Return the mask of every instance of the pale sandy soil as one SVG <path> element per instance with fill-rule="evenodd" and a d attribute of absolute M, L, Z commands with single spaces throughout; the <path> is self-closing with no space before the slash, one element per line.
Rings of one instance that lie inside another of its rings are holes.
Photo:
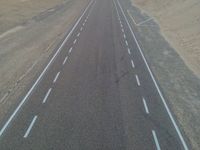
<path fill-rule="evenodd" d="M 43 11 L 53 7 L 56 5 L 60 4 L 65 1 L 69 1 L 67 0 L 1 0 L 0 3 L 0 33 L 4 32 L 9 29 L 17 25 L 18 24 L 20 24 L 28 19 L 29 19 Z"/>
<path fill-rule="evenodd" d="M 9 111 L 12 111 L 19 102 L 24 94 L 42 70 L 47 62 L 49 58 L 54 52 L 53 51 L 65 35 L 69 30 L 84 9 L 87 4 L 88 4 L 89 0 L 1 0 L 0 3 L 0 122 L 5 118 Z"/>
<path fill-rule="evenodd" d="M 199 77 L 200 77 L 200 1 L 198 0 L 132 0 L 133 3 L 141 8 L 153 16 L 158 22 L 160 24 L 161 30 L 164 34 L 168 40 L 177 51 L 182 58 L 183 58 L 185 62 L 194 73 Z"/>

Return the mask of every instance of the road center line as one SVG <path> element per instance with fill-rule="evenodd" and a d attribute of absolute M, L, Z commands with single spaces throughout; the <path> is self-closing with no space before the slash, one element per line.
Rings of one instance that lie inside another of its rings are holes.
<path fill-rule="evenodd" d="M 141 85 L 140 82 L 138 75 L 135 75 L 136 80 L 139 87 Z"/>
<path fill-rule="evenodd" d="M 37 116 L 34 116 L 34 117 L 26 132 L 24 136 L 24 138 L 27 138 L 35 122 L 37 118 Z"/>
<path fill-rule="evenodd" d="M 161 150 L 158 140 L 156 133 L 153 129 L 152 131 L 152 133 L 156 146 L 157 150 Z"/>
<path fill-rule="evenodd" d="M 65 64 L 68 58 L 68 56 L 66 56 L 63 62 L 63 66 Z"/>
<path fill-rule="evenodd" d="M 131 64 L 134 69 L 135 67 L 133 60 L 131 60 Z"/>
<path fill-rule="evenodd" d="M 58 72 L 55 77 L 53 81 L 54 84 L 57 80 L 60 74 L 60 72 Z"/>
<path fill-rule="evenodd" d="M 52 88 L 50 88 L 46 94 L 44 98 L 42 103 L 44 104 L 49 96 L 52 90 Z"/>
<path fill-rule="evenodd" d="M 143 98 L 145 97 L 142 98 L 145 110 L 147 114 L 149 114 L 149 110 L 145 99 Z"/>

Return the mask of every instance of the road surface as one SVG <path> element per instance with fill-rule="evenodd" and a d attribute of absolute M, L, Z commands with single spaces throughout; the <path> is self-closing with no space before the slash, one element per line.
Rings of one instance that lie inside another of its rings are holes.
<path fill-rule="evenodd" d="M 85 9 L 75 24 L 55 51 L 55 53 L 49 61 L 43 71 L 24 96 L 21 101 L 5 120 L 1 123 L 0 138 L 0 150 L 55 150 L 59 149 L 80 150 L 121 150 L 125 149 L 136 150 L 187 150 L 188 148 L 181 132 L 164 98 L 144 56 L 137 40 L 134 34 L 133 26 L 129 24 L 130 20 L 127 16 L 119 0 L 92 0 Z"/>

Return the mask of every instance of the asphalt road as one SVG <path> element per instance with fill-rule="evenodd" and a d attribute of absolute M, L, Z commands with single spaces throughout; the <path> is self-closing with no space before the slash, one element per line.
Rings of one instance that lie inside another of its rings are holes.
<path fill-rule="evenodd" d="M 1 124 L 0 137 L 0 150 L 55 150 L 59 149 L 80 150 L 93 150 L 97 149 L 104 150 L 121 150 L 125 149 L 136 150 L 187 150 L 188 147 L 178 126 L 157 83 L 150 69 L 134 34 L 133 26 L 129 24 L 130 20 L 124 10 L 119 1 L 105 0 L 95 0 L 90 2 L 83 13 L 55 51 L 55 53 L 49 61 L 44 70 L 30 88 L 17 106 Z"/>

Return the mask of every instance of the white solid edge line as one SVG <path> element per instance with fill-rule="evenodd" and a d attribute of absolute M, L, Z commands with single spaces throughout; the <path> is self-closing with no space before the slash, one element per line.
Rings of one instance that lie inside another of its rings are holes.
<path fill-rule="evenodd" d="M 3 126 L 0 131 L 0 136 L 2 136 L 2 134 L 3 134 L 5 130 L 8 126 L 19 110 L 25 102 L 32 92 L 42 78 L 44 74 L 45 74 L 49 67 L 51 65 L 55 58 L 61 50 L 66 42 L 69 38 L 80 21 L 88 9 L 91 4 L 92 4 L 93 0 L 91 0 L 91 1 L 86 8 L 83 13 L 77 21 L 69 33 L 66 37 L 65 39 L 59 48 L 49 62 L 40 75 L 34 83 L 33 85 L 25 96 L 19 104 L 15 110 Z"/>
<path fill-rule="evenodd" d="M 46 101 L 52 90 L 52 88 L 50 88 L 46 94 L 44 98 L 42 103 L 44 104 Z"/>
<path fill-rule="evenodd" d="M 60 72 L 58 72 L 55 77 L 53 81 L 54 84 L 57 80 L 60 74 Z"/>
<path fill-rule="evenodd" d="M 135 68 L 135 64 L 134 64 L 133 60 L 131 60 L 131 64 L 133 68 Z"/>
<path fill-rule="evenodd" d="M 63 62 L 63 66 L 65 64 L 68 58 L 68 56 L 66 56 Z"/>
<path fill-rule="evenodd" d="M 145 110 L 147 114 L 149 114 L 149 110 L 145 99 L 143 98 L 142 98 Z"/>
<path fill-rule="evenodd" d="M 156 88 L 159 94 L 164 105 L 171 120 L 173 125 L 174 125 L 176 131 L 182 143 L 185 150 L 189 150 L 189 149 L 181 133 L 179 128 L 176 123 L 174 118 L 173 117 L 171 112 L 166 102 L 166 100 L 165 100 L 161 91 L 159 88 L 157 83 L 150 68 L 144 55 L 140 46 L 132 29 L 128 21 L 126 16 L 125 15 L 123 10 L 118 0 L 117 1 L 123 15 L 130 30 L 133 37 L 140 52 L 147 68 L 153 81 Z"/>
<path fill-rule="evenodd" d="M 138 75 L 135 75 L 138 86 L 140 86 L 140 81 Z"/>
<path fill-rule="evenodd" d="M 153 129 L 152 131 L 152 133 L 156 146 L 157 150 L 161 150 L 158 140 L 156 133 Z"/>
<path fill-rule="evenodd" d="M 34 117 L 26 132 L 24 136 L 22 137 L 27 138 L 35 122 L 36 122 L 37 116 L 34 116 Z"/>

